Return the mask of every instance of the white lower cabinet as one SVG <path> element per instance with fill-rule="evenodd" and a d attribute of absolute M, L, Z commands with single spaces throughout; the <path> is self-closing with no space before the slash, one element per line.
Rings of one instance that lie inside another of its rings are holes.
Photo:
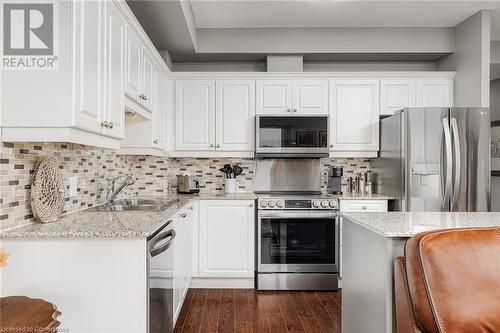
<path fill-rule="evenodd" d="M 254 235 L 255 221 L 254 200 L 202 200 L 199 204 L 198 259 L 198 277 L 237 278 L 254 277 Z"/>
<path fill-rule="evenodd" d="M 196 220 L 196 202 L 191 202 L 175 216 L 173 224 L 173 228 L 175 231 L 174 248 L 173 285 L 174 292 L 173 301 L 174 324 L 176 321 L 181 309 L 188 289 L 190 285 L 192 273 L 192 263 L 194 255 L 193 250 L 193 232 Z"/>
<path fill-rule="evenodd" d="M 388 212 L 388 200 L 350 200 L 340 199 L 340 211 L 343 212 Z"/>

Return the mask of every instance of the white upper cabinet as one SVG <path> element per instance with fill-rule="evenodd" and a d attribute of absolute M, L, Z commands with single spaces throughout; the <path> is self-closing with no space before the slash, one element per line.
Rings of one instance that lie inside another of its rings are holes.
<path fill-rule="evenodd" d="M 156 106 L 153 115 L 154 128 L 153 135 L 153 147 L 158 148 L 156 149 L 166 150 L 166 138 L 167 104 L 167 77 L 161 73 L 158 73 L 157 78 L 157 85 L 156 100 Z"/>
<path fill-rule="evenodd" d="M 106 2 L 106 63 L 106 89 L 105 106 L 106 118 L 111 124 L 107 129 L 108 134 L 117 138 L 124 138 L 124 101 L 125 97 L 124 93 L 125 89 L 125 42 L 126 24 L 117 7 L 111 2 Z"/>
<path fill-rule="evenodd" d="M 254 200 L 200 200 L 199 205 L 199 277 L 254 277 L 254 237 L 255 221 Z"/>
<path fill-rule="evenodd" d="M 126 57 L 127 61 L 126 66 L 126 92 L 127 96 L 137 102 L 141 102 L 142 101 L 140 97 L 141 93 L 142 79 L 142 61 L 141 57 L 142 51 L 142 47 L 141 43 L 139 39 L 131 27 L 127 27 L 126 32 Z"/>
<path fill-rule="evenodd" d="M 104 109 L 104 61 L 105 12 L 105 3 L 100 1 L 76 1 L 72 7 L 75 28 L 74 32 L 75 36 L 74 42 L 75 50 L 75 79 L 74 112 L 73 125 L 78 128 L 98 133 L 104 133 L 105 128 Z"/>
<path fill-rule="evenodd" d="M 255 101 L 255 80 L 218 80 L 216 83 L 216 149 L 223 151 L 253 151 L 254 147 Z"/>
<path fill-rule="evenodd" d="M 453 95 L 454 84 L 453 80 L 433 79 L 426 79 L 424 80 L 417 80 L 416 84 L 417 96 L 417 106 L 422 107 L 452 107 L 454 104 L 454 93 Z"/>
<path fill-rule="evenodd" d="M 379 145 L 379 80 L 331 80 L 330 85 L 330 150 L 333 152 L 374 152 L 378 151 Z"/>
<path fill-rule="evenodd" d="M 293 97 L 292 112 L 300 114 L 310 114 L 319 115 L 321 114 L 328 115 L 328 80 L 293 80 Z"/>
<path fill-rule="evenodd" d="M 149 111 L 153 111 L 154 101 L 155 96 L 156 76 L 156 69 L 153 61 L 147 50 L 143 49 L 143 63 L 142 70 L 143 68 L 142 85 L 142 96 L 141 101 L 143 106 Z"/>
<path fill-rule="evenodd" d="M 200 151 L 215 150 L 215 80 L 176 80 L 176 150 Z"/>
<path fill-rule="evenodd" d="M 395 80 L 381 80 L 380 85 L 380 115 L 392 115 L 396 111 L 408 107 L 416 107 L 416 85 L 415 80 L 393 79 Z"/>
<path fill-rule="evenodd" d="M 257 80 L 256 83 L 257 104 L 256 109 L 256 114 L 282 114 L 291 112 L 292 104 L 292 87 L 293 85 L 292 80 Z"/>
<path fill-rule="evenodd" d="M 256 101 L 257 105 L 256 114 L 262 114 L 328 114 L 328 80 L 323 80 L 306 79 L 302 80 L 257 80 L 257 99 Z"/>

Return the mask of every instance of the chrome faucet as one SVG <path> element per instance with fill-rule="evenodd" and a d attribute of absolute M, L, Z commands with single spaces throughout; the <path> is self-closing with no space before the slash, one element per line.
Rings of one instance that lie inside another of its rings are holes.
<path fill-rule="evenodd" d="M 107 205 L 112 204 L 117 195 L 127 186 L 133 185 L 135 182 L 131 176 L 126 175 L 123 175 L 112 178 L 108 178 L 107 180 L 108 182 L 107 186 L 106 203 Z M 118 185 L 115 184 L 117 180 L 121 179 L 121 178 L 125 177 L 125 179 Z"/>

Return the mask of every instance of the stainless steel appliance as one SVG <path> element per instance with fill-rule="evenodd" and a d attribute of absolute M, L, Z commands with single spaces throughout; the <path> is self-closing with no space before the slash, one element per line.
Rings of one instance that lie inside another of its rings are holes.
<path fill-rule="evenodd" d="M 392 116 L 381 120 L 380 157 L 372 161 L 372 174 L 377 186 L 376 192 L 396 197 L 393 209 L 404 211 L 490 211 L 490 116 L 489 109 L 483 108 L 409 108 L 397 112 Z"/>
<path fill-rule="evenodd" d="M 177 178 L 177 192 L 180 193 L 184 193 L 188 194 L 199 193 L 200 189 L 199 188 L 199 181 L 190 176 L 186 175 L 178 175 Z"/>
<path fill-rule="evenodd" d="M 172 221 L 170 220 L 161 228 L 155 233 L 148 238 L 147 246 L 148 268 L 149 305 L 148 309 L 149 315 L 149 333 L 166 333 L 173 332 L 173 254 L 172 247 L 175 237 L 175 231 L 169 227 Z"/>
<path fill-rule="evenodd" d="M 329 122 L 327 116 L 293 115 L 294 116 L 271 115 L 261 115 L 256 117 L 256 148 L 255 152 L 257 157 L 327 157 L 329 153 L 328 142 L 329 142 L 328 133 Z"/>
<path fill-rule="evenodd" d="M 338 206 L 338 200 L 332 196 L 324 195 L 293 195 L 289 196 L 259 195 L 258 201 L 257 260 L 257 289 L 262 290 L 334 290 L 338 288 L 340 226 L 337 212 Z"/>
<path fill-rule="evenodd" d="M 320 159 L 257 159 L 254 188 L 258 194 L 258 206 L 257 239 L 257 289 L 262 290 L 334 290 L 338 288 L 338 283 L 340 240 L 340 222 L 337 216 L 338 202 L 336 197 L 329 195 L 321 195 Z"/>

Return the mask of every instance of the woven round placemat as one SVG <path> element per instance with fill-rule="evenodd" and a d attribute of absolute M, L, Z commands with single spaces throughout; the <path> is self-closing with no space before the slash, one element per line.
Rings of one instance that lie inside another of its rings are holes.
<path fill-rule="evenodd" d="M 59 166 L 56 159 L 52 157 L 41 157 L 37 163 L 34 170 L 33 181 L 31 187 L 31 209 L 35 218 L 38 222 L 44 223 L 53 222 L 59 220 L 63 212 L 64 202 L 64 185 L 63 178 L 59 170 Z"/>

